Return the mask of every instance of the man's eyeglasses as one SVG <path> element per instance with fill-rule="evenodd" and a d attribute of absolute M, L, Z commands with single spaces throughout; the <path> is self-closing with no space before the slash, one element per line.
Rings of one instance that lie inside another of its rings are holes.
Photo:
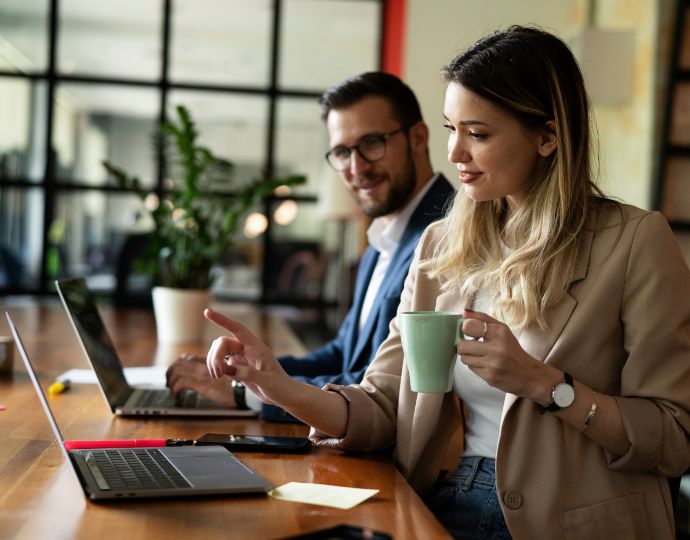
<path fill-rule="evenodd" d="M 386 133 L 365 135 L 358 144 L 350 146 L 340 145 L 333 148 L 325 155 L 326 159 L 331 167 L 337 171 L 345 171 L 351 167 L 352 153 L 356 150 L 363 159 L 371 163 L 385 158 L 387 147 L 387 140 L 395 134 L 408 131 L 411 125 L 404 125 L 394 130 Z"/>

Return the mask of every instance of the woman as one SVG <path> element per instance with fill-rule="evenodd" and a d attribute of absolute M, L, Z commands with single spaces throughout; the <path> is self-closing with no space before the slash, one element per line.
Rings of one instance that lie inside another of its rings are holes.
<path fill-rule="evenodd" d="M 411 391 L 396 319 L 360 386 L 305 388 L 283 374 L 268 350 L 237 323 L 208 310 L 207 317 L 236 335 L 216 340 L 206 359 L 212 376 L 226 373 L 244 382 L 266 401 L 276 402 L 313 427 L 312 438 L 319 444 L 349 450 L 375 450 L 393 446 L 396 464 L 455 538 L 674 538 L 673 516 L 666 477 L 679 475 L 688 467 L 690 418 L 690 274 L 664 217 L 605 199 L 592 182 L 588 102 L 581 74 L 569 50 L 558 38 L 540 30 L 515 26 L 482 39 L 443 68 L 447 84 L 444 113 L 449 134 L 449 160 L 456 164 L 462 187 L 447 218 L 426 230 L 410 270 L 399 310 L 463 311 L 465 335 L 478 339 L 459 342 L 453 393 L 419 395 Z"/>

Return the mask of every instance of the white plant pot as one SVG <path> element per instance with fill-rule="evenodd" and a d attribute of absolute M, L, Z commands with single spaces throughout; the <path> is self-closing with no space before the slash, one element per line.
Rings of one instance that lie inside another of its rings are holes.
<path fill-rule="evenodd" d="M 179 289 L 164 287 L 154 287 L 152 291 L 153 305 L 156 323 L 158 343 L 172 344 L 203 340 L 206 325 L 206 321 L 203 315 L 204 308 L 210 305 L 211 295 L 207 290 Z"/>

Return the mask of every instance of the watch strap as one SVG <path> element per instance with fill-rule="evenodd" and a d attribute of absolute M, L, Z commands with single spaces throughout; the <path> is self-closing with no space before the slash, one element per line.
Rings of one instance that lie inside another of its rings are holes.
<path fill-rule="evenodd" d="M 553 395 L 554 391 L 556 387 L 554 386 L 551 391 L 552 397 L 552 401 L 547 405 L 543 407 L 543 411 L 548 412 L 556 412 L 562 408 L 554 402 Z M 572 387 L 574 383 L 573 381 L 573 377 L 568 373 L 564 371 L 564 376 L 562 382 L 558 384 L 566 384 Z"/>
<path fill-rule="evenodd" d="M 231 383 L 235 404 L 237 409 L 245 410 L 249 408 L 246 403 L 245 390 L 245 385 L 238 381 L 232 380 Z"/>

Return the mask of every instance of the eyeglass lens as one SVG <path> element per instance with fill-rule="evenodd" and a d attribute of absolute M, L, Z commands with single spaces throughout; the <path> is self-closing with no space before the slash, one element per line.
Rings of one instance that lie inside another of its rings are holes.
<path fill-rule="evenodd" d="M 381 159 L 385 156 L 386 150 L 386 140 L 389 135 L 370 135 L 363 138 L 359 144 L 352 147 L 347 147 L 343 146 L 335 148 L 327 154 L 328 162 L 337 170 L 345 170 L 351 167 L 352 152 L 356 150 L 362 158 L 369 162 L 373 162 Z"/>

